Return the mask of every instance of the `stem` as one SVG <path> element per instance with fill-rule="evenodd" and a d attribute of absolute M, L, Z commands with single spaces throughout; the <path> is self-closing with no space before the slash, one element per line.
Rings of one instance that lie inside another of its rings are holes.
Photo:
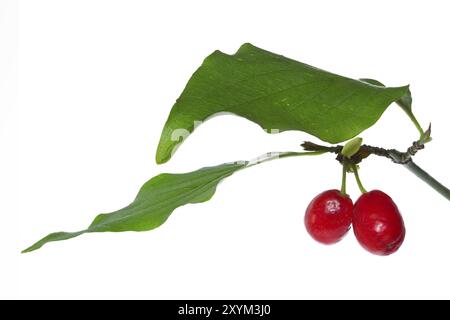
<path fill-rule="evenodd" d="M 356 181 L 361 192 L 362 193 L 366 193 L 367 191 L 363 186 L 360 179 L 358 172 L 357 166 L 354 164 L 352 164 L 353 173 L 354 173 Z"/>
<path fill-rule="evenodd" d="M 326 153 L 325 151 L 318 151 L 316 152 L 283 152 L 279 153 L 278 158 L 283 158 L 297 156 L 305 156 L 316 155 L 320 155 Z"/>
<path fill-rule="evenodd" d="M 423 140 L 416 141 L 410 146 L 406 152 L 401 152 L 394 149 L 388 149 L 367 145 L 362 145 L 357 153 L 353 155 L 350 159 L 346 159 L 340 154 L 343 147 L 341 145 L 333 146 L 324 146 L 309 142 L 303 142 L 302 147 L 308 151 L 321 151 L 338 154 L 337 159 L 342 165 L 345 160 L 355 165 L 371 155 L 375 155 L 387 158 L 394 162 L 394 163 L 403 165 L 418 177 L 447 199 L 450 200 L 450 190 L 431 176 L 425 171 L 412 162 L 412 158 L 419 150 L 423 149 L 426 142 L 430 141 L 431 125 L 424 133 Z M 355 176 L 360 185 L 359 177 L 357 176 L 357 172 L 355 169 Z M 412 119 L 415 118 L 412 114 Z M 361 190 L 362 185 L 360 187 Z"/>
<path fill-rule="evenodd" d="M 443 196 L 448 200 L 450 200 L 450 190 L 435 179 L 411 160 L 403 165 L 414 174 Z"/>
<path fill-rule="evenodd" d="M 290 157 L 301 156 L 305 156 L 320 155 L 325 153 L 328 151 L 314 151 L 310 152 L 269 152 L 249 161 L 246 167 L 250 167 L 260 163 L 267 162 L 272 160 Z"/>
<path fill-rule="evenodd" d="M 346 179 L 347 167 L 347 163 L 344 163 L 342 166 L 343 170 L 342 171 L 342 175 L 341 190 L 341 194 L 346 195 Z"/>
<path fill-rule="evenodd" d="M 410 119 L 413 123 L 419 132 L 420 134 L 420 140 L 424 140 L 425 133 L 424 132 L 424 131 L 420 125 L 418 121 L 412 112 L 412 111 L 402 108 L 409 117 Z"/>

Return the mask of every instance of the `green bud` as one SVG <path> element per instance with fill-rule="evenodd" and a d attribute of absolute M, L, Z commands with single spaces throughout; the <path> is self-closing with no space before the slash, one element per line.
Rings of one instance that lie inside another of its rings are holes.
<path fill-rule="evenodd" d="M 341 152 L 341 153 L 344 157 L 349 158 L 351 157 L 358 152 L 362 144 L 363 139 L 359 137 L 357 137 L 347 142 L 344 146 Z"/>

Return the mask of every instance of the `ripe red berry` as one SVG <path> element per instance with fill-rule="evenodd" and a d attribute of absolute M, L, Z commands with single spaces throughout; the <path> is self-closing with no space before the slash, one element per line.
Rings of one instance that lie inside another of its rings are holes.
<path fill-rule="evenodd" d="M 353 210 L 353 203 L 349 196 L 343 194 L 338 190 L 329 190 L 320 194 L 313 199 L 307 208 L 304 220 L 305 225 L 308 232 L 315 240 L 324 244 L 332 244 L 337 242 L 343 238 L 350 228 Z"/>
<path fill-rule="evenodd" d="M 355 204 L 353 219 L 353 227 L 356 238 L 363 247 L 370 252 L 379 255 L 388 255 L 397 251 L 403 242 L 405 235 L 405 229 L 402 217 L 397 207 L 391 198 L 386 194 L 378 190 L 374 190 L 369 192 L 362 194 Z"/>

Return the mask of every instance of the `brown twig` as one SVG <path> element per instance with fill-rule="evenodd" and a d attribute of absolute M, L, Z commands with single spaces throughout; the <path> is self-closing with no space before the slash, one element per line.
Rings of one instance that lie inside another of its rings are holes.
<path fill-rule="evenodd" d="M 319 145 L 311 142 L 305 142 L 301 145 L 305 151 L 314 151 L 334 153 L 337 154 L 336 160 L 337 160 L 344 165 L 344 160 L 347 165 L 349 163 L 354 166 L 371 155 L 375 155 L 387 158 L 395 163 L 403 165 L 410 171 L 442 195 L 448 200 L 450 200 L 450 190 L 413 162 L 412 157 L 420 150 L 424 149 L 426 143 L 431 141 L 431 124 L 430 126 L 419 140 L 413 142 L 411 146 L 404 152 L 399 151 L 395 149 L 384 149 L 384 148 L 367 145 L 362 145 L 358 151 L 354 155 L 349 158 L 345 158 L 341 153 L 343 147 L 342 145 L 328 146 Z"/>
<path fill-rule="evenodd" d="M 364 159 L 368 157 L 373 154 L 378 156 L 385 157 L 396 163 L 405 164 L 409 162 L 416 153 L 420 150 L 424 149 L 424 140 L 417 140 L 419 141 L 414 141 L 412 145 L 408 148 L 406 152 L 402 152 L 395 149 L 386 149 L 379 147 L 367 145 L 362 145 L 357 153 L 356 153 L 351 157 L 346 160 L 353 164 L 358 164 Z M 305 151 L 320 151 L 332 153 L 338 154 L 336 158 L 340 163 L 343 163 L 344 158 L 341 152 L 343 147 L 342 145 L 332 146 L 325 146 L 306 141 L 301 145 Z"/>

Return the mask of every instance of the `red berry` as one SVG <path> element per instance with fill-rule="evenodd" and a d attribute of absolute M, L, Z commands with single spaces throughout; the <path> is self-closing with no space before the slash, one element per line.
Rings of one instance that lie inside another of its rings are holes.
<path fill-rule="evenodd" d="M 396 205 L 388 195 L 378 190 L 375 190 L 362 194 L 355 204 L 353 219 L 353 227 L 356 238 L 365 249 L 374 254 L 381 255 L 388 255 L 397 251 L 403 242 L 405 235 L 405 229 L 402 217 Z"/>
<path fill-rule="evenodd" d="M 350 228 L 353 210 L 353 203 L 349 196 L 343 194 L 338 190 L 329 190 L 321 193 L 313 199 L 306 210 L 306 212 L 304 220 L 307 231 L 315 240 L 324 244 L 332 244 L 337 242 L 343 238 Z"/>

